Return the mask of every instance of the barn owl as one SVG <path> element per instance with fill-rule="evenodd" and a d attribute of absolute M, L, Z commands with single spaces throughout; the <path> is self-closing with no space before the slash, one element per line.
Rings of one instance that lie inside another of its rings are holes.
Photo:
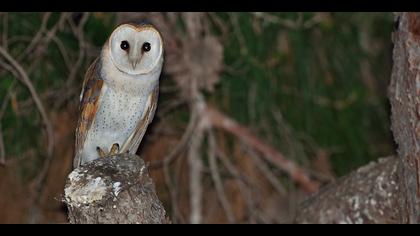
<path fill-rule="evenodd" d="M 156 110 L 160 75 L 163 63 L 163 42 L 160 34 L 152 25 L 128 23 L 119 26 L 113 31 L 102 48 L 100 55 L 92 64 L 86 72 L 80 97 L 80 115 L 76 132 L 75 155 L 73 164 L 74 168 L 97 158 L 124 152 L 135 153 Z"/>

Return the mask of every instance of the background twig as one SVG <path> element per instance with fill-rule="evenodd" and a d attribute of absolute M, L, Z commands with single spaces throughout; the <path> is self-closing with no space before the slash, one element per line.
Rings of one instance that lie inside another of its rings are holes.
<path fill-rule="evenodd" d="M 54 142 L 52 126 L 51 122 L 41 101 L 33 85 L 25 71 L 22 67 L 4 48 L 0 46 L 0 55 L 5 58 L 16 71 L 19 75 L 18 79 L 26 86 L 30 93 L 43 120 L 47 134 L 47 155 L 48 157 L 52 156 L 54 146 Z"/>

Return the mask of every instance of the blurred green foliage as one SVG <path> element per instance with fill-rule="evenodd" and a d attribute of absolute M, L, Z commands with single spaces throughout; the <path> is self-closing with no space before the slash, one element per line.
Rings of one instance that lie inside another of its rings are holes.
<path fill-rule="evenodd" d="M 224 18 L 228 21 L 235 22 L 235 16 L 240 27 L 237 31 L 231 29 L 232 34 L 225 43 L 225 62 L 232 72 L 224 73 L 216 98 L 226 111 L 241 122 L 249 125 L 263 137 L 273 137 L 269 140 L 288 156 L 298 160 L 316 156 L 317 151 L 324 150 L 331 154 L 330 159 L 337 174 L 341 175 L 356 167 L 381 156 L 392 154 L 394 149 L 390 130 L 389 109 L 386 93 L 391 71 L 392 44 L 391 43 L 392 17 L 391 13 L 327 13 L 319 22 L 308 28 L 303 27 L 293 28 L 277 22 L 264 22 L 264 18 L 260 19 L 260 34 L 255 28 L 255 19 L 248 14 L 231 15 Z M 278 13 L 270 15 L 278 19 L 307 22 L 314 18 L 317 13 Z M 291 127 L 291 133 L 279 130 L 280 123 L 275 118 L 275 112 L 280 112 Z"/>
<path fill-rule="evenodd" d="M 369 161 L 385 155 L 392 154 L 394 150 L 389 121 L 389 108 L 386 93 L 391 70 L 391 43 L 392 13 L 270 13 L 270 19 L 251 13 L 217 13 L 228 33 L 223 33 L 220 25 L 214 24 L 214 33 L 220 36 L 223 45 L 226 65 L 220 82 L 214 94 L 209 94 L 209 99 L 231 116 L 249 127 L 263 139 L 273 145 L 289 157 L 306 163 L 323 151 L 328 152 L 336 174 L 341 175 Z M 26 179 L 36 174 L 36 163 L 42 162 L 45 154 L 45 140 L 33 134 L 40 133 L 41 120 L 34 106 L 25 106 L 23 111 L 16 112 L 8 105 L 1 120 L 8 158 L 22 158 L 30 146 L 36 160 L 23 167 Z M 39 94 L 62 89 L 70 72 L 63 61 L 63 57 L 58 45 L 52 41 L 41 58 L 31 55 L 20 60 L 26 69 L 38 64 L 29 74 Z M 7 30 L 9 52 L 16 57 L 25 49 L 39 29 L 42 22 L 42 13 L 8 13 L 7 28 L 0 23 L 0 36 Z M 92 13 L 84 26 L 84 38 L 97 53 L 115 25 L 115 13 Z M 15 80 L 10 73 L 2 71 L 0 75 L 0 105 L 9 94 L 20 103 L 30 100 L 29 92 Z M 76 61 L 80 44 L 69 26 L 55 35 L 65 46 L 70 61 Z M 66 99 L 71 102 L 77 102 L 84 72 L 96 55 L 87 54 L 72 86 L 77 91 Z M 43 100 L 49 109 L 65 109 L 65 102 L 57 104 L 54 96 Z M 47 29 L 52 28 L 59 18 L 59 13 L 53 13 L 48 21 Z M 161 83 L 170 83 L 165 79 Z"/>
<path fill-rule="evenodd" d="M 392 17 L 391 13 L 328 13 L 322 16 L 322 20 L 310 27 L 291 27 L 279 22 L 266 22 L 263 18 L 258 22 L 260 29 L 256 29 L 256 19 L 248 13 L 240 14 L 222 14 L 231 33 L 225 42 L 225 61 L 229 70 L 224 74 L 215 98 L 222 105 L 223 109 L 241 122 L 250 126 L 263 137 L 275 145 L 289 157 L 299 160 L 304 160 L 315 156 L 320 149 L 331 153 L 330 157 L 336 173 L 340 175 L 378 157 L 394 153 L 389 120 L 389 108 L 386 93 L 391 70 L 391 45 Z M 314 18 L 317 13 L 279 13 L 270 15 L 281 21 L 289 20 L 307 22 Z M 281 113 L 291 129 L 285 130 L 281 128 L 284 124 L 275 119 L 275 112 Z M 235 28 L 235 20 L 240 27 Z"/>

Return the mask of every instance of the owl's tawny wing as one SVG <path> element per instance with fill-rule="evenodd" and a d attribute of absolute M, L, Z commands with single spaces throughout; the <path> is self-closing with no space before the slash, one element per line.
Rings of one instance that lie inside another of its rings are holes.
<path fill-rule="evenodd" d="M 144 114 L 142 119 L 139 120 L 134 131 L 128 138 L 122 146 L 122 147 L 119 152 L 128 152 L 133 154 L 136 153 L 137 149 L 141 142 L 149 124 L 151 123 L 154 117 L 157 105 L 159 91 L 159 87 L 157 84 L 156 86 L 152 92 L 149 96 L 147 104 L 145 110 L 145 114 Z"/>
<path fill-rule="evenodd" d="M 73 164 L 74 168 L 80 167 L 81 160 L 81 156 L 84 143 L 89 129 L 92 123 L 95 118 L 100 98 L 103 81 L 100 77 L 100 62 L 97 58 L 88 69 L 85 75 L 81 97 L 79 111 L 79 118 L 76 133 L 75 156 Z"/>

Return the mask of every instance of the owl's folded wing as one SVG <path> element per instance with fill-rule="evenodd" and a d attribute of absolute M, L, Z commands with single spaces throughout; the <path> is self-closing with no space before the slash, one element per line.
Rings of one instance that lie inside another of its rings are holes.
<path fill-rule="evenodd" d="M 128 138 L 122 146 L 121 151 L 120 149 L 121 154 L 123 152 L 136 153 L 137 149 L 141 142 L 149 124 L 151 123 L 154 117 L 157 105 L 159 89 L 159 88 L 158 84 L 156 86 L 152 92 L 149 96 L 145 111 L 145 113 L 142 118 L 138 122 L 134 131 Z"/>
<path fill-rule="evenodd" d="M 101 91 L 103 85 L 103 81 L 100 77 L 99 67 L 100 67 L 99 61 L 97 58 L 88 69 L 85 75 L 83 85 L 83 89 L 81 95 L 79 111 L 80 113 L 76 133 L 75 156 L 73 164 L 74 168 L 80 167 L 81 160 L 81 155 L 85 139 L 86 139 L 87 133 L 95 117 L 98 107 Z"/>

